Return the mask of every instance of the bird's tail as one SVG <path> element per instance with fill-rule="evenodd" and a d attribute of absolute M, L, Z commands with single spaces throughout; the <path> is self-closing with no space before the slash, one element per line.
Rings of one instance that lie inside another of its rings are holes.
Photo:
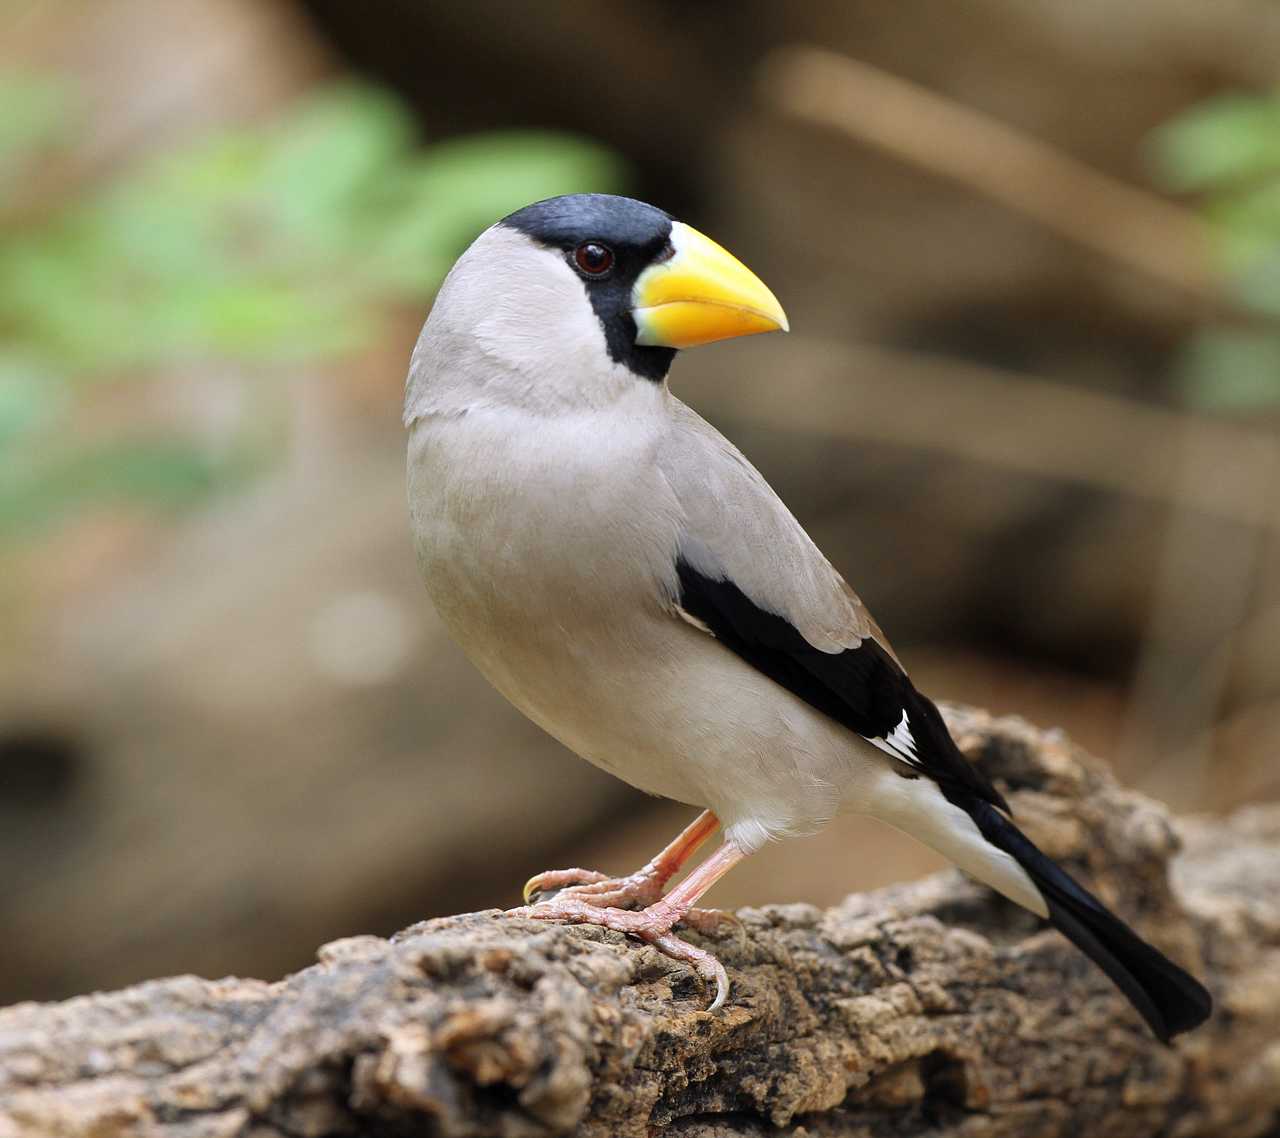
<path fill-rule="evenodd" d="M 1040 850 L 993 805 L 976 798 L 957 804 L 968 814 L 986 841 L 1014 859 L 1044 899 L 1049 921 L 1108 975 L 1162 1041 L 1168 1042 L 1173 1036 L 1196 1027 L 1211 1014 L 1212 1002 L 1209 992 L 1193 977 L 1146 942 Z"/>
<path fill-rule="evenodd" d="M 1038 915 L 1047 919 L 1105 972 L 1142 1015 L 1156 1035 L 1164 1041 L 1201 1023 L 1211 1013 L 1211 996 L 1199 982 L 1142 939 L 1030 841 L 997 807 L 975 795 L 953 788 L 948 794 L 930 778 L 905 779 L 895 774 L 886 774 L 869 806 L 874 815 L 932 847 L 968 873 Z"/>

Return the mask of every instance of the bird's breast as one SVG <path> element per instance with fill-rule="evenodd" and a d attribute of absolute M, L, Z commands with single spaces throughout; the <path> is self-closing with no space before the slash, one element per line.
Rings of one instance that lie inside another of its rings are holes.
<path fill-rule="evenodd" d="M 811 829 L 834 810 L 833 774 L 848 766 L 845 732 L 719 644 L 712 636 L 673 616 L 669 603 L 676 590 L 676 552 L 685 517 L 654 457 L 654 432 L 614 415 L 601 436 L 581 424 L 547 423 L 541 432 L 506 430 L 504 422 L 424 421 L 415 426 L 410 449 L 409 493 L 418 552 L 429 592 L 452 635 L 490 682 L 522 712 L 584 758 L 651 793 L 714 808 L 723 818 L 749 821 L 755 834 Z"/>
<path fill-rule="evenodd" d="M 679 507 L 653 461 L 654 433 L 643 424 L 588 416 L 530 423 L 521 416 L 492 415 L 417 423 L 410 444 L 409 497 L 418 556 L 428 590 L 451 634 L 497 688 L 540 723 L 569 691 L 581 691 L 602 651 L 624 649 L 667 620 L 662 607 L 673 586 L 675 555 L 681 517 Z"/>

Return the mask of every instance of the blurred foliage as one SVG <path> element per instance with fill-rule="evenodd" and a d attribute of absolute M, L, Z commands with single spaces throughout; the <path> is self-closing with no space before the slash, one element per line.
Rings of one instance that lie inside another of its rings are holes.
<path fill-rule="evenodd" d="M 66 84 L 50 76 L 26 73 L 0 73 L 0 195 L 4 194 L 40 149 L 53 142 L 67 138 L 73 118 L 73 97 Z"/>
<path fill-rule="evenodd" d="M 1242 329 L 1218 327 L 1201 332 L 1188 347 L 1181 371 L 1185 395 L 1196 406 L 1243 411 L 1280 404 L 1280 92 L 1268 94 L 1232 94 L 1208 100 L 1162 128 L 1153 139 L 1157 168 L 1164 184 L 1174 191 L 1200 194 L 1205 216 L 1214 230 L 1236 299 L 1260 318 L 1256 327 Z"/>
<path fill-rule="evenodd" d="M 274 372 L 296 374 L 298 362 L 332 359 L 371 344 L 395 302 L 425 303 L 464 244 L 491 221 L 530 201 L 564 192 L 615 189 L 623 178 L 618 161 L 597 146 L 561 134 L 490 133 L 418 148 L 412 116 L 392 95 L 351 81 L 335 84 L 299 102 L 270 125 L 218 134 L 147 159 L 106 186 L 46 209 L 24 203 L 17 173 L 39 171 L 39 160 L 76 131 L 75 94 L 49 77 L 9 76 L 0 81 L 0 285 L 0 537 L 19 535 L 95 501 L 180 503 L 241 479 L 265 458 L 247 433 L 241 445 L 210 447 L 197 430 L 149 428 L 126 438 L 76 428 L 119 389 L 161 376 L 223 371 L 235 383 L 250 369 L 255 389 Z"/>

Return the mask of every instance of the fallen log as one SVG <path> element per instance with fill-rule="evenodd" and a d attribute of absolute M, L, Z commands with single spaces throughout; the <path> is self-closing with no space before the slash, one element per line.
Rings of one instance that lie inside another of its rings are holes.
<path fill-rule="evenodd" d="M 1227 820 L 1171 819 L 1159 804 L 1123 788 L 1059 734 L 954 708 L 950 723 L 963 749 L 1007 791 L 1023 827 L 1159 947 L 1205 979 L 1218 1000 L 1214 1018 L 1171 1048 L 1159 1044 L 1105 978 L 1053 930 L 954 872 L 848 899 L 829 911 L 798 903 L 741 911 L 744 935 L 717 944 L 734 984 L 727 1008 L 713 1015 L 694 976 L 649 948 L 600 929 L 553 927 L 491 911 L 422 922 L 388 939 L 356 936 L 321 947 L 317 964 L 278 982 L 177 977 L 48 1005 L 24 1004 L 0 1011 L 0 1138 L 207 1138 L 347 1135 L 532 1138 L 554 1135 L 720 1137 L 775 1134 L 1012 1138 L 1060 1136 L 1251 1138 L 1280 1132 L 1280 805 L 1248 809 Z"/>

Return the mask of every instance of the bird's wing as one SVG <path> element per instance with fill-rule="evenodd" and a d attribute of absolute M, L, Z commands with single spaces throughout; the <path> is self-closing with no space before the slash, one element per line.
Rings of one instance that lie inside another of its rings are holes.
<path fill-rule="evenodd" d="M 958 751 L 935 704 L 917 691 L 866 607 L 818 549 L 767 483 L 736 448 L 683 404 L 675 404 L 673 429 L 659 456 L 659 464 L 683 510 L 685 522 L 677 554 L 678 595 L 672 600 L 679 615 L 704 630 L 771 679 L 883 750 L 906 773 L 930 777 L 948 794 L 974 795 L 1007 811 L 1007 804 L 993 785 Z"/>

